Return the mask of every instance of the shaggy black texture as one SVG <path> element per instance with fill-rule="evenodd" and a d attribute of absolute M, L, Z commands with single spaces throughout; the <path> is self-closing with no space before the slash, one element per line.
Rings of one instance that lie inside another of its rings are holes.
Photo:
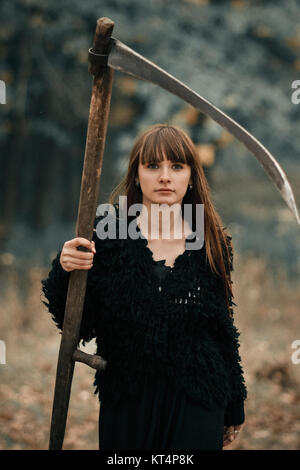
<path fill-rule="evenodd" d="M 131 239 L 100 240 L 95 230 L 93 239 L 96 247 L 93 266 L 89 272 L 80 335 L 80 340 L 86 342 L 96 337 L 97 353 L 108 361 L 104 372 L 96 371 L 94 386 L 101 402 L 113 404 L 130 397 L 138 396 L 145 374 L 154 379 L 161 377 L 171 378 L 177 388 L 183 390 L 188 396 L 208 409 L 212 409 L 216 406 L 226 407 L 225 425 L 240 424 L 244 421 L 244 401 L 247 395 L 239 353 L 238 331 L 227 311 L 222 282 L 211 270 L 206 257 L 205 242 L 201 250 L 187 250 L 176 258 L 174 267 L 166 269 L 163 276 L 157 276 L 157 267 L 162 263 L 154 260 L 145 238 Z M 62 329 L 68 282 L 70 273 L 64 271 L 59 262 L 60 251 L 53 261 L 47 279 L 42 280 L 42 290 L 48 302 L 44 302 L 58 327 Z M 227 235 L 231 258 L 229 271 L 233 271 L 231 237 Z M 95 221 L 95 228 L 101 218 L 97 217 Z M 231 308 L 235 303 L 229 298 Z"/>

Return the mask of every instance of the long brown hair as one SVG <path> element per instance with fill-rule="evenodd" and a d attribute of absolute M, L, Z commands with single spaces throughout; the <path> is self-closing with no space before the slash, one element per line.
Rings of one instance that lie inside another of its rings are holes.
<path fill-rule="evenodd" d="M 187 191 L 182 201 L 182 208 L 187 204 L 192 204 L 193 216 L 196 212 L 196 204 L 204 204 L 204 234 L 207 257 L 212 271 L 223 280 L 227 306 L 229 314 L 232 315 L 228 300 L 228 295 L 234 298 L 231 286 L 232 282 L 229 268 L 232 262 L 233 248 L 231 242 L 231 237 L 226 234 L 221 218 L 211 202 L 211 193 L 196 147 L 188 135 L 181 129 L 176 126 L 165 124 L 156 124 L 140 134 L 137 138 L 131 152 L 128 167 L 127 173 L 111 193 L 108 203 L 115 204 L 120 195 L 127 196 L 127 208 L 136 203 L 142 203 L 142 192 L 140 186 L 135 186 L 135 180 L 138 174 L 138 164 L 162 162 L 165 154 L 167 159 L 173 162 L 187 163 L 191 167 L 192 189 Z"/>

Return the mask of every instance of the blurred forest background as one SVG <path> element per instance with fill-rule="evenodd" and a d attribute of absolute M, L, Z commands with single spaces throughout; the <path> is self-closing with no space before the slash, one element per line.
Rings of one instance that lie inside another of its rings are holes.
<path fill-rule="evenodd" d="M 292 186 L 298 207 L 300 202 L 299 128 L 300 106 L 292 103 L 292 82 L 300 78 L 300 0 L 281 1 L 277 0 L 153 0 L 146 2 L 135 0 L 74 0 L 41 2 L 37 0 L 2 0 L 0 4 L 0 79 L 6 83 L 6 104 L 0 106 L 0 310 L 0 339 L 6 343 L 6 364 L 0 364 L 0 449 L 47 449 L 56 367 L 60 337 L 41 301 L 41 281 L 50 269 L 50 262 L 65 241 L 74 237 L 92 82 L 87 69 L 87 52 L 92 43 L 97 17 L 109 16 L 115 23 L 113 35 L 181 80 L 244 126 L 268 148 L 282 166 Z M 246 423 L 238 439 L 228 449 L 300 449 L 300 365 L 292 362 L 292 342 L 300 338 L 299 317 L 300 293 L 300 246 L 299 227 L 270 179 L 248 150 L 217 124 L 158 87 L 115 72 L 111 110 L 98 203 L 105 201 L 126 170 L 129 153 L 138 132 L 150 124 L 168 121 L 187 130 L 196 144 L 211 188 L 215 205 L 233 238 L 235 253 L 234 289 L 236 323 L 241 332 L 241 352 L 249 394 L 246 406 Z M 71 400 L 65 444 L 66 449 L 98 449 L 98 399 L 93 394 L 93 371 L 77 363 Z"/>

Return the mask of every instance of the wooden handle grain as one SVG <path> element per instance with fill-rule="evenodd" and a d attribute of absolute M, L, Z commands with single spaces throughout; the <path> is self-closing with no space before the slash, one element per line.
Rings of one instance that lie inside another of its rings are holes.
<path fill-rule="evenodd" d="M 97 20 L 96 32 L 94 36 L 93 47 L 92 49 L 94 53 L 101 54 L 107 54 L 111 35 L 114 27 L 114 22 L 106 17 L 104 17 Z M 103 67 L 96 64 L 89 64 L 89 71 L 92 75 L 96 76 L 100 72 Z"/>
<path fill-rule="evenodd" d="M 95 71 L 92 90 L 87 135 L 83 168 L 78 212 L 76 226 L 76 236 L 92 240 L 96 208 L 107 129 L 111 98 L 113 75 L 113 70 L 106 66 L 101 66 Z M 51 424 L 49 450 L 58 450 L 62 448 L 67 417 L 75 361 L 73 356 L 78 344 L 88 274 L 87 270 L 73 270 L 70 275 L 65 311 L 63 328 L 58 360 Z M 113 27 L 113 22 L 106 18 L 101 18 L 97 22 L 94 44 L 97 51 L 102 53 L 106 50 Z"/>

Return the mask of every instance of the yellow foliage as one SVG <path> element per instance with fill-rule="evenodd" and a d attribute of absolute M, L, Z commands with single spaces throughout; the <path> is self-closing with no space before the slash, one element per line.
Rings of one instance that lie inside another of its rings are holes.
<path fill-rule="evenodd" d="M 135 116 L 135 111 L 132 107 L 124 105 L 118 105 L 111 108 L 110 117 L 110 122 L 112 125 L 119 126 L 126 125 L 130 124 L 133 120 Z"/>
<path fill-rule="evenodd" d="M 293 67 L 294 67 L 296 71 L 300 71 L 300 60 L 296 60 L 295 62 L 294 60 Z"/>
<path fill-rule="evenodd" d="M 242 0 L 232 0 L 231 2 L 231 6 L 234 8 L 244 8 L 245 6 L 245 2 Z"/>
<path fill-rule="evenodd" d="M 294 36 L 293 37 L 289 37 L 286 42 L 289 47 L 293 49 L 300 49 L 300 37 Z"/>
<path fill-rule="evenodd" d="M 213 165 L 215 161 L 215 149 L 213 145 L 211 144 L 200 144 L 196 145 L 200 159 L 202 165 L 208 167 Z"/>
<path fill-rule="evenodd" d="M 137 83 L 135 79 L 126 76 L 126 77 L 119 78 L 117 82 L 118 87 L 120 88 L 123 93 L 129 96 L 135 95 L 134 94 L 136 90 L 136 85 Z"/>
<path fill-rule="evenodd" d="M 273 34 L 272 30 L 268 27 L 262 24 L 263 25 L 259 25 L 255 28 L 255 32 L 256 36 L 261 37 L 272 37 L 273 35 Z"/>
<path fill-rule="evenodd" d="M 217 141 L 218 147 L 221 148 L 225 147 L 231 143 L 233 139 L 233 136 L 228 131 L 224 130 L 223 131 L 220 137 Z"/>

